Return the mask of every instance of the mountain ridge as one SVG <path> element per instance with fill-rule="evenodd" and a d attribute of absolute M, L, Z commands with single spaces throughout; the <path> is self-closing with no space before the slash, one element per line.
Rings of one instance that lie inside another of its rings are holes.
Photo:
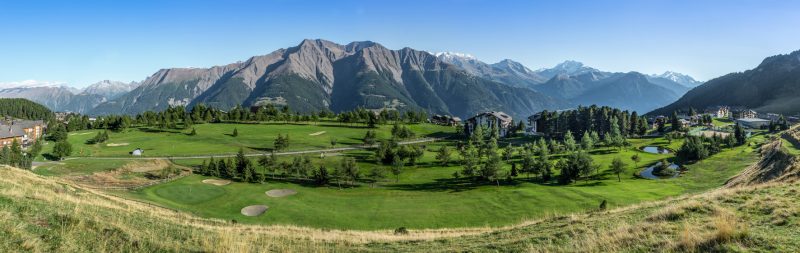
<path fill-rule="evenodd" d="M 767 57 L 755 68 L 741 72 L 735 72 L 710 80 L 699 86 L 694 88 L 675 102 L 652 111 L 650 115 L 667 114 L 677 110 L 687 110 L 691 108 L 702 110 L 710 106 L 723 105 L 742 107 L 753 109 L 760 112 L 767 112 L 787 114 L 793 114 L 800 113 L 800 50 L 788 54 L 784 54 Z"/>
<path fill-rule="evenodd" d="M 222 108 L 228 108 L 241 104 L 248 106 L 269 103 L 281 105 L 288 104 L 295 110 L 304 112 L 328 109 L 338 111 L 364 107 L 371 109 L 427 110 L 433 113 L 452 114 L 465 117 L 483 110 L 504 110 L 513 115 L 526 116 L 540 110 L 568 107 L 567 102 L 548 97 L 531 90 L 513 87 L 474 76 L 461 68 L 442 61 L 432 54 L 406 47 L 398 50 L 392 50 L 372 41 L 353 42 L 343 45 L 320 39 L 306 40 L 294 47 L 277 50 L 265 55 L 251 57 L 247 61 L 205 68 L 181 69 L 162 69 L 144 80 L 140 87 L 116 99 L 101 104 L 91 112 L 97 114 L 107 114 L 119 112 L 130 114 L 151 110 L 159 110 L 171 105 L 183 105 L 190 106 L 201 103 Z"/>

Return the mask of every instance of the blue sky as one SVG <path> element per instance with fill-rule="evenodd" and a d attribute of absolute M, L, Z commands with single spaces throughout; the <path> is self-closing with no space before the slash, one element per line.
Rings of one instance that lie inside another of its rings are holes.
<path fill-rule="evenodd" d="M 800 50 L 800 1 L 657 1 L 484 1 L 480 0 L 408 1 L 174 1 L 45 1 L 0 1 L 0 86 L 31 80 L 64 83 L 78 88 L 100 80 L 140 81 L 161 68 L 180 67 L 205 67 L 230 63 L 298 44 L 303 38 L 321 38 L 340 43 L 370 39 L 393 49 L 407 47 L 429 51 L 450 51 L 469 53 L 489 63 L 509 58 L 520 62 L 533 69 L 552 66 L 565 60 L 577 60 L 602 70 L 656 73 L 671 70 L 688 74 L 702 80 L 754 67 L 767 56 Z"/>

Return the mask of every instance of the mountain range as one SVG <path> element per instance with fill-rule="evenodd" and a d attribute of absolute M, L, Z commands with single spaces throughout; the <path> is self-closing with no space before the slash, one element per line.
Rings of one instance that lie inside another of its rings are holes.
<path fill-rule="evenodd" d="M 54 111 L 85 113 L 89 113 L 98 105 L 104 102 L 118 97 L 132 90 L 139 85 L 135 82 L 127 83 L 105 80 L 88 86 L 82 90 L 75 89 L 67 86 L 59 85 L 40 85 L 22 86 L 0 89 L 0 98 L 25 98 L 44 105 Z"/>
<path fill-rule="evenodd" d="M 267 104 L 289 105 L 294 111 L 307 112 L 328 109 L 335 111 L 349 110 L 358 107 L 373 109 L 426 110 L 432 113 L 447 114 L 466 117 L 485 110 L 500 110 L 515 116 L 526 116 L 541 110 L 564 108 L 571 106 L 565 101 L 550 97 L 529 89 L 511 86 L 476 76 L 455 65 L 444 62 L 434 55 L 409 48 L 391 50 L 377 43 L 366 41 L 342 45 L 323 40 L 305 40 L 297 46 L 278 50 L 266 55 L 252 57 L 246 61 L 208 68 L 184 68 L 162 69 L 142 82 L 141 86 L 118 98 L 98 105 L 92 112 L 96 114 L 124 113 L 131 114 L 151 110 L 161 110 L 168 106 L 183 105 L 190 106 L 201 103 L 220 108 L 230 108 L 237 105 L 249 106 Z"/>
<path fill-rule="evenodd" d="M 787 114 L 792 115 L 800 112 L 800 51 L 796 51 L 789 54 L 777 55 L 766 58 L 755 68 L 747 71 L 728 74 L 711 80 L 691 90 L 675 102 L 648 113 L 654 115 L 667 115 L 677 110 L 687 110 L 691 108 L 702 110 L 712 106 L 724 105 L 728 106 L 749 108 L 759 112 L 767 112 Z"/>
<path fill-rule="evenodd" d="M 518 87 L 523 87 L 540 92 L 551 97 L 567 101 L 573 106 L 594 104 L 611 106 L 623 109 L 641 112 L 646 112 L 670 103 L 676 100 L 691 88 L 696 86 L 700 83 L 689 76 L 669 71 L 659 75 L 645 75 L 637 72 L 619 73 L 606 72 L 587 66 L 580 62 L 568 60 L 551 68 L 546 68 L 533 71 L 521 64 L 507 59 L 491 65 L 480 61 L 471 55 L 459 53 L 436 53 L 435 55 L 442 61 L 453 64 L 462 68 L 474 75 L 498 82 Z"/>
<path fill-rule="evenodd" d="M 278 50 L 240 62 L 206 68 L 176 68 L 162 69 L 138 83 L 102 81 L 78 91 L 63 87 L 19 87 L 0 90 L 0 97 L 25 97 L 44 104 L 55 111 L 70 111 L 95 115 L 116 114 L 135 114 L 150 110 L 163 110 L 169 106 L 205 104 L 226 110 L 238 105 L 249 106 L 268 104 L 288 105 L 295 111 L 308 112 L 326 109 L 340 111 L 363 107 L 369 109 L 427 110 L 431 113 L 468 117 L 482 111 L 493 110 L 504 111 L 515 117 L 523 117 L 545 109 L 552 110 L 592 104 L 608 105 L 643 112 L 668 104 L 699 83 L 690 77 L 674 72 L 647 76 L 637 72 L 621 73 L 604 72 L 575 61 L 566 61 L 551 68 L 532 70 L 518 62 L 507 59 L 491 64 L 485 63 L 470 55 L 458 53 L 434 53 L 406 48 L 392 50 L 372 41 L 354 42 L 344 45 L 318 39 L 302 41 L 298 46 Z"/>

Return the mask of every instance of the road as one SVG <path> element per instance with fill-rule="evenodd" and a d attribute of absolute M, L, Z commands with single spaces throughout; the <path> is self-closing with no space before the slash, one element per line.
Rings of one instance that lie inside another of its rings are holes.
<path fill-rule="evenodd" d="M 213 154 L 209 155 L 179 156 L 142 157 L 136 157 L 132 156 L 128 157 L 69 157 L 63 160 L 74 160 L 78 159 L 91 160 L 142 160 L 165 159 L 177 160 L 192 159 L 220 158 L 235 157 L 237 154 Z M 273 153 L 277 156 L 326 153 L 336 153 L 346 151 L 367 149 L 371 148 L 375 148 L 379 145 L 375 144 L 376 145 L 369 145 L 351 146 L 347 147 L 326 149 L 311 150 L 295 151 L 279 152 Z M 406 145 L 438 141 L 444 138 L 424 138 L 414 140 L 398 142 L 399 145 Z M 257 153 L 255 154 L 245 154 L 246 157 L 253 157 L 266 155 L 270 155 L 270 153 Z M 38 165 L 42 165 L 51 162 L 43 162 Z"/>

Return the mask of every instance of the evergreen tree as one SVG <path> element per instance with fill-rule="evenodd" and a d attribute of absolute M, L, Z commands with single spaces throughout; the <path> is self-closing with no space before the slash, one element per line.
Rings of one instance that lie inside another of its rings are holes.
<path fill-rule="evenodd" d="M 509 143 L 504 150 L 503 155 L 503 159 L 507 162 L 509 162 L 513 157 L 514 152 L 515 148 Z"/>
<path fill-rule="evenodd" d="M 737 123 L 734 128 L 734 137 L 736 140 L 737 145 L 741 145 L 745 144 L 746 140 L 746 134 L 742 127 Z"/>
<path fill-rule="evenodd" d="M 680 123 L 680 121 L 676 111 L 673 111 L 673 113 L 670 118 L 672 129 L 674 131 L 680 131 L 682 130 L 682 126 Z"/>
<path fill-rule="evenodd" d="M 238 137 L 239 133 L 238 134 L 238 130 L 239 129 L 235 128 L 234 129 L 231 136 L 234 137 Z"/>
<path fill-rule="evenodd" d="M 211 158 L 207 166 L 208 166 L 207 171 L 209 176 L 220 177 L 221 175 L 216 162 L 215 162 L 213 157 L 211 157 Z"/>
<path fill-rule="evenodd" d="M 436 157 L 436 159 L 440 161 L 442 165 L 443 166 L 447 166 L 451 159 L 452 150 L 446 145 L 442 145 L 438 151 Z"/>
<path fill-rule="evenodd" d="M 385 178 L 387 176 L 383 167 L 374 167 L 367 176 L 372 182 L 372 184 L 373 188 L 377 182 Z"/>
<path fill-rule="evenodd" d="M 315 184 L 320 186 L 328 184 L 330 180 L 330 176 L 328 171 L 327 168 L 322 165 L 320 165 L 317 170 L 314 171 L 313 176 Z"/>
<path fill-rule="evenodd" d="M 357 164 L 354 158 L 350 157 L 346 157 L 342 159 L 341 167 L 341 171 L 345 174 L 343 174 L 348 180 L 350 185 L 352 185 L 359 179 L 360 175 L 359 169 Z"/>
<path fill-rule="evenodd" d="M 364 146 L 365 145 L 369 145 L 370 146 L 375 144 L 377 140 L 377 138 L 376 133 L 372 130 L 368 130 L 365 135 L 363 139 Z"/>
<path fill-rule="evenodd" d="M 564 138 L 564 145 L 567 151 L 572 151 L 576 150 L 576 142 L 574 137 L 571 131 L 569 130 L 566 131 Z"/>
<path fill-rule="evenodd" d="M 487 156 L 487 160 L 478 172 L 479 172 L 480 177 L 486 180 L 495 180 L 499 186 L 498 174 L 500 169 L 502 160 L 499 154 L 497 154 L 497 140 L 494 138 L 490 138 L 486 156 Z"/>
<path fill-rule="evenodd" d="M 246 163 L 244 170 L 243 168 L 242 177 L 242 181 L 247 182 L 255 183 L 257 180 L 253 166 L 249 163 Z"/>
<path fill-rule="evenodd" d="M 589 151 L 593 149 L 594 145 L 594 143 L 590 135 L 591 135 L 587 130 L 583 135 L 581 139 L 581 146 L 583 150 Z"/>
<path fill-rule="evenodd" d="M 477 169 L 480 163 L 480 154 L 477 148 L 473 145 L 472 141 L 468 141 L 467 145 L 466 145 L 462 151 L 462 166 L 463 166 L 461 174 L 466 177 L 473 177 L 477 173 Z"/>
<path fill-rule="evenodd" d="M 249 165 L 250 162 L 246 157 L 244 153 L 243 148 L 240 148 L 236 155 L 235 160 L 236 174 L 244 176 L 245 171 Z M 243 179 L 243 181 L 250 181 L 247 179 Z M 253 177 L 252 173 L 250 176 Z"/>

